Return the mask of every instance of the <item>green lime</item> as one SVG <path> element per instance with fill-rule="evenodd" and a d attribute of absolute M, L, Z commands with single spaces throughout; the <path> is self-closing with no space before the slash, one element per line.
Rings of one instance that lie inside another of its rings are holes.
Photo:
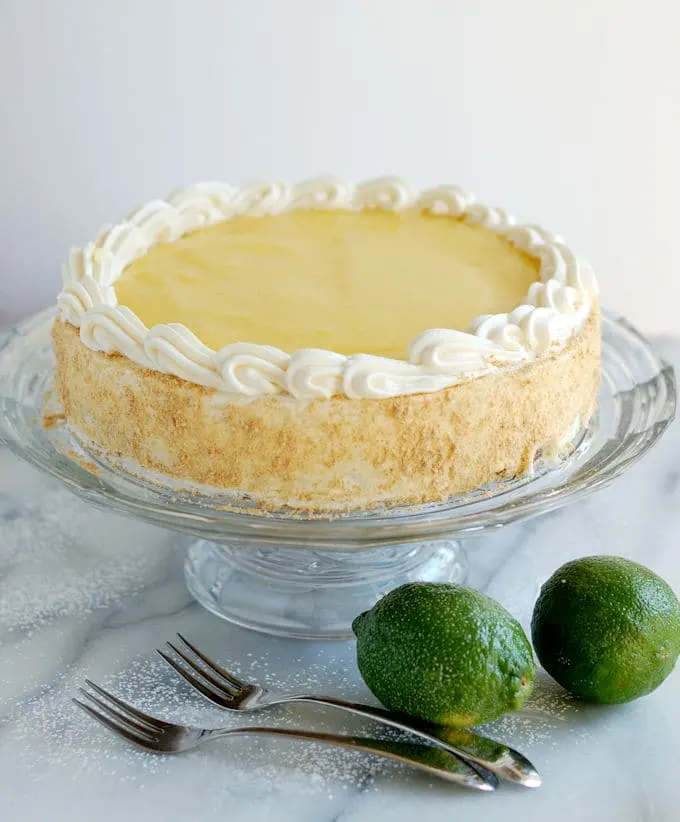
<path fill-rule="evenodd" d="M 561 567 L 544 585 L 535 605 L 532 622 L 532 637 L 535 650 L 542 665 L 562 686 L 585 700 L 601 703 L 620 703 L 632 700 L 649 693 L 659 686 L 672 671 L 680 652 L 680 603 L 668 584 L 646 567 L 623 558 L 604 556 L 591 556 L 570 562 Z"/>
<path fill-rule="evenodd" d="M 535 666 L 531 646 L 520 624 L 497 602 L 479 591 L 453 584 L 418 582 L 404 585 L 390 592 L 371 609 L 354 619 L 353 630 L 357 637 L 357 660 L 362 677 L 372 692 L 388 709 L 438 724 L 457 727 L 467 727 L 488 721 L 522 706 L 533 689 Z"/>

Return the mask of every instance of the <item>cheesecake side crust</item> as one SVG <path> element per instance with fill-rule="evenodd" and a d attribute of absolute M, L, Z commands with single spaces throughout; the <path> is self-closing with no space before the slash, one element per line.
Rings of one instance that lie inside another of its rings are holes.
<path fill-rule="evenodd" d="M 318 512 L 357 509 L 383 504 L 411 504 L 440 501 L 528 471 L 538 451 L 567 451 L 576 418 L 584 425 L 593 412 L 600 380 L 600 335 L 598 310 L 596 305 L 587 321 L 561 349 L 521 367 L 474 378 L 437 392 L 378 399 L 297 399 L 287 395 L 269 395 L 234 401 L 212 389 L 139 366 L 124 356 L 93 351 L 81 342 L 78 329 L 61 319 L 54 320 L 53 335 L 56 364 L 55 390 L 68 423 L 111 457 L 126 459 L 172 478 L 247 494 L 265 508 L 287 507 Z"/>

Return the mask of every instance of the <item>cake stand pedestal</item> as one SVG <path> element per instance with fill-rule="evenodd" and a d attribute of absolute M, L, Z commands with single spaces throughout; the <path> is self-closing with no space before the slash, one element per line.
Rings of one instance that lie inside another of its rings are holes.
<path fill-rule="evenodd" d="M 442 540 L 378 548 L 366 553 L 346 553 L 263 546 L 252 540 L 224 544 L 198 539 L 190 544 L 185 565 L 185 577 L 189 591 L 201 605 L 217 615 L 242 626 L 269 633 L 294 637 L 319 638 L 345 638 L 351 636 L 351 623 L 358 614 L 369 608 L 391 589 L 412 581 L 462 582 L 467 574 L 467 558 L 459 540 Z"/>

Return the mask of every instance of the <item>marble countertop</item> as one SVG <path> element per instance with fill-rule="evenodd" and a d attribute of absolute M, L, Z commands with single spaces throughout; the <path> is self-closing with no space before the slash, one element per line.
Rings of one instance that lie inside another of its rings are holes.
<path fill-rule="evenodd" d="M 482 820 L 615 820 L 619 822 L 671 822 L 680 819 L 680 783 L 674 771 L 680 754 L 680 675 L 676 672 L 656 693 L 626 706 L 591 707 L 573 700 L 543 675 L 528 706 L 492 725 L 489 731 L 520 748 L 535 762 L 545 781 L 535 793 L 504 784 L 494 795 L 476 794 L 355 753 L 290 741 L 247 738 L 220 741 L 179 757 L 159 757 L 133 749 L 90 721 L 69 702 L 86 675 L 164 716 L 217 726 L 245 721 L 216 711 L 168 672 L 153 650 L 180 630 L 236 671 L 259 681 L 370 700 L 356 670 L 353 642 L 306 642 L 265 637 L 222 622 L 192 603 L 180 573 L 187 539 L 88 507 L 48 478 L 0 449 L 0 818 L 3 822 L 109 820 L 332 822 L 399 822 L 416 818 Z M 470 543 L 471 583 L 498 599 L 527 625 L 540 584 L 565 560 L 586 554 L 615 553 L 648 564 L 680 593 L 680 423 L 674 423 L 657 448 L 610 487 L 569 508 Z M 343 732 L 369 729 L 359 721 L 308 706 L 276 710 L 266 721 Z M 658 344 L 665 356 L 680 367 L 680 343 L 665 340 Z"/>

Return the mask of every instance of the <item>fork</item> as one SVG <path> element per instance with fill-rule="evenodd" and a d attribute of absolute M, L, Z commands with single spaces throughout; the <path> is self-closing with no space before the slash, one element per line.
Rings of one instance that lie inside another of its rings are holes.
<path fill-rule="evenodd" d="M 401 741 L 340 735 L 311 731 L 259 726 L 236 728 L 219 728 L 207 729 L 191 725 L 183 725 L 165 721 L 144 712 L 115 696 L 90 680 L 85 680 L 89 690 L 78 688 L 85 701 L 74 698 L 73 702 L 94 719 L 119 736 L 147 750 L 159 753 L 178 753 L 192 749 L 204 743 L 215 739 L 241 735 L 259 735 L 280 736 L 328 744 L 369 753 L 405 764 L 426 773 L 468 788 L 484 791 L 495 791 L 498 779 L 491 773 L 470 765 L 444 750 L 423 745 Z"/>
<path fill-rule="evenodd" d="M 339 709 L 409 733 L 462 759 L 473 766 L 480 767 L 509 781 L 531 788 L 538 788 L 541 783 L 540 776 L 532 764 L 523 754 L 504 744 L 463 729 L 446 728 L 392 713 L 380 708 L 331 697 L 306 694 L 282 694 L 242 680 L 216 663 L 183 636 L 177 634 L 185 650 L 167 642 L 175 657 L 158 648 L 157 652 L 170 667 L 212 703 L 231 711 L 254 711 L 285 703 L 313 703 Z"/>

